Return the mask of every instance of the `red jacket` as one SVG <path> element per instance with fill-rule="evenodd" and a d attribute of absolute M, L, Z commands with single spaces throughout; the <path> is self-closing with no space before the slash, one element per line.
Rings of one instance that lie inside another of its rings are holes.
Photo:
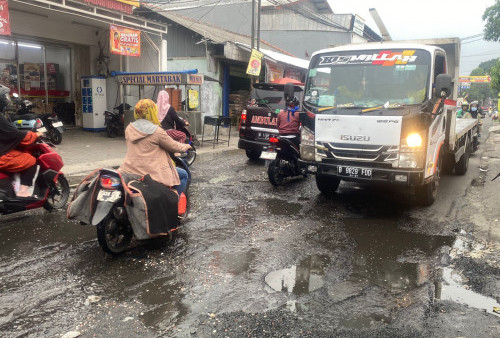
<path fill-rule="evenodd" d="M 299 112 L 294 113 L 283 110 L 282 109 L 278 115 L 277 122 L 277 126 L 279 133 L 284 135 L 291 134 L 300 134 L 299 128 L 300 128 Z"/>

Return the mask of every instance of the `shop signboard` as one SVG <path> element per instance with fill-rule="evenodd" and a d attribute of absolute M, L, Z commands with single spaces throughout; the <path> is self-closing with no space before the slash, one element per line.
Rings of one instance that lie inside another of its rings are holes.
<path fill-rule="evenodd" d="M 132 14 L 133 12 L 133 7 L 139 7 L 139 2 L 137 1 L 114 0 L 82 0 L 86 3 L 117 11 L 123 13 L 128 14 Z"/>
<path fill-rule="evenodd" d="M 359 16 L 357 15 L 355 15 L 355 20 L 354 18 L 353 24 L 352 31 L 358 35 L 360 36 L 364 36 L 363 35 L 365 24 L 365 20 Z"/>
<path fill-rule="evenodd" d="M 267 69 L 266 75 L 267 77 L 266 82 L 273 82 L 283 77 L 284 69 L 281 65 L 272 62 L 266 61 L 266 71 Z"/>
<path fill-rule="evenodd" d="M 204 82 L 204 75 L 202 74 L 187 74 L 187 83 L 189 84 L 198 85 L 202 85 Z"/>
<path fill-rule="evenodd" d="M 150 75 L 144 74 L 146 75 L 125 75 L 121 76 L 121 83 L 125 85 L 162 85 L 179 84 L 183 84 L 183 79 L 182 74 Z"/>
<path fill-rule="evenodd" d="M 141 53 L 141 34 L 140 30 L 136 30 L 114 25 L 110 25 L 110 47 L 111 53 L 129 56 L 139 57 Z"/>
<path fill-rule="evenodd" d="M 8 2 L 5 0 L 0 0 L 0 35 L 11 35 L 10 23 L 8 6 Z"/>
<path fill-rule="evenodd" d="M 252 51 L 251 55 L 247 69 L 246 74 L 255 76 L 259 76 L 261 69 L 261 61 L 263 57 L 263 53 L 254 49 L 252 49 Z"/>
<path fill-rule="evenodd" d="M 490 76 L 484 75 L 486 76 L 460 76 L 459 78 L 459 82 L 462 83 L 490 83 L 491 81 L 491 80 Z"/>

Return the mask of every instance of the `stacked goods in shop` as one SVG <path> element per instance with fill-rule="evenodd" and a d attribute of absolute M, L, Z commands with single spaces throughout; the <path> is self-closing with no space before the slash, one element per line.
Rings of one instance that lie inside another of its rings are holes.
<path fill-rule="evenodd" d="M 169 95 L 169 101 L 173 108 L 177 111 L 181 111 L 183 110 L 182 105 L 182 91 L 181 89 L 169 88 L 165 88 L 165 90 Z"/>
<path fill-rule="evenodd" d="M 242 110 L 246 109 L 248 103 L 249 97 L 249 92 L 245 90 L 240 90 L 230 94 L 229 115 L 231 119 L 233 125 L 236 125 L 241 115 Z"/>

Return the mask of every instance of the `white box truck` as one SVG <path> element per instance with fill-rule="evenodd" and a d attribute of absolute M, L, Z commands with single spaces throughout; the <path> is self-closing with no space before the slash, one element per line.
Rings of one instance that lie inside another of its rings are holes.
<path fill-rule="evenodd" d="M 453 171 L 457 174 L 464 174 L 467 170 L 470 153 L 476 150 L 478 142 L 478 121 L 474 119 L 456 119 L 456 110 L 460 42 L 459 38 L 399 42 L 389 42 L 349 45 L 317 51 L 311 58 L 304 92 L 301 119 L 303 127 L 301 137 L 301 164 L 306 166 L 308 173 L 315 174 L 317 187 L 322 193 L 331 194 L 337 189 L 341 180 L 363 182 L 382 182 L 414 187 L 417 199 L 422 205 L 430 205 L 435 201 L 441 173 Z"/>

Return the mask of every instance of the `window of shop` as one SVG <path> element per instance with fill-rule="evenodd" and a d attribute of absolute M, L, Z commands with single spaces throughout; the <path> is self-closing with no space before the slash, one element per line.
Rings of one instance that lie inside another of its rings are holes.
<path fill-rule="evenodd" d="M 18 40 L 12 40 L 0 39 L 0 84 L 7 86 L 11 89 L 11 94 L 15 93 L 19 93 L 21 97 L 31 100 L 35 105 L 34 112 L 53 112 L 54 105 L 61 102 L 65 102 L 70 100 L 71 90 L 71 75 L 70 48 L 29 42 Z"/>

